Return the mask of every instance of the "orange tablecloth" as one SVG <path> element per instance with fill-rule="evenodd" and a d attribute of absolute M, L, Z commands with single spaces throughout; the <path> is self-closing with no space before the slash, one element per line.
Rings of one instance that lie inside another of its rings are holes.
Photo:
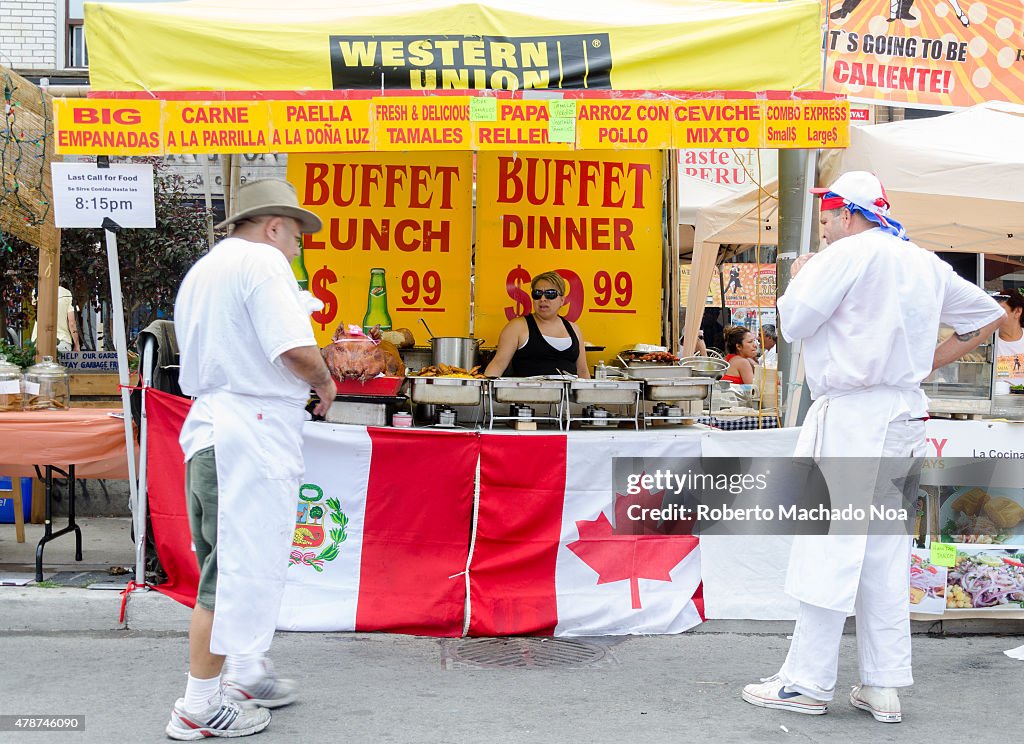
<path fill-rule="evenodd" d="M 0 416 L 0 476 L 23 476 L 34 475 L 33 465 L 52 465 L 60 467 L 75 464 L 77 478 L 96 478 L 127 479 L 128 473 L 123 419 L 109 415 L 121 409 L 72 409 L 67 411 L 3 412 Z"/>

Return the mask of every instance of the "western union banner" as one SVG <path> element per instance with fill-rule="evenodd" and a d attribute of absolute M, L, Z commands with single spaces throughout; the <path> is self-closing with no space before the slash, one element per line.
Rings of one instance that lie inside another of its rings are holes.
<path fill-rule="evenodd" d="M 84 12 L 92 91 L 133 91 L 149 95 L 167 91 L 438 90 L 446 89 L 543 90 L 814 90 L 820 82 L 819 6 L 816 0 L 790 0 L 786 2 L 735 2 L 728 0 L 532 0 L 475 2 L 456 0 L 404 0 L 375 4 L 357 0 L 339 0 L 330 4 L 249 0 L 241 13 L 238 4 L 204 0 L 168 3 L 86 3 Z"/>
<path fill-rule="evenodd" d="M 289 153 L 382 151 L 639 150 L 714 148 L 841 148 L 849 144 L 849 104 L 838 96 L 778 93 L 765 98 L 692 97 L 684 100 L 653 97 L 637 100 L 579 98 L 523 101 L 491 96 L 459 96 L 379 97 L 368 100 L 243 100 L 221 101 L 106 99 L 55 99 L 56 153 L 63 154 L 141 155 L 227 153 Z"/>
<path fill-rule="evenodd" d="M 841 92 L 858 99 L 896 105 L 944 107 L 965 107 L 991 100 L 1024 103 L 1024 0 L 939 0 L 915 4 L 913 0 L 892 0 L 886 3 L 863 3 L 859 0 L 822 0 L 825 28 L 826 90 Z"/>
<path fill-rule="evenodd" d="M 470 273 L 473 166 L 471 153 L 354 153 L 288 157 L 287 179 L 295 185 L 301 205 L 322 217 L 323 230 L 303 238 L 303 259 L 310 278 L 308 289 L 326 305 L 312 316 L 314 332 L 321 347 L 329 340 L 338 323 L 360 324 L 366 310 L 371 268 L 385 268 L 387 304 L 393 327 L 406 327 L 422 338 L 419 319 L 423 317 L 437 336 L 466 336 L 469 330 L 470 284 L 466 279 Z"/>
<path fill-rule="evenodd" d="M 538 273 L 555 270 L 565 279 L 568 286 L 566 318 L 579 323 L 586 341 L 607 347 L 609 359 L 618 351 L 637 342 L 654 342 L 661 337 L 662 205 L 662 154 L 655 152 L 592 152 L 584 156 L 573 153 L 482 153 L 478 156 L 474 334 L 495 343 L 503 327 L 512 319 L 531 312 L 530 279 Z"/>

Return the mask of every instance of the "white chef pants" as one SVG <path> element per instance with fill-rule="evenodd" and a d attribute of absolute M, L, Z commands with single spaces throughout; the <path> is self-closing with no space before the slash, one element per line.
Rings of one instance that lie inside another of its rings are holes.
<path fill-rule="evenodd" d="M 878 687 L 903 687 L 912 685 L 908 571 L 912 539 L 905 535 L 869 535 L 855 604 L 857 644 L 861 684 Z M 836 681 L 841 638 L 847 614 L 801 602 L 790 649 L 779 676 L 788 688 L 827 702 L 833 698 Z"/>

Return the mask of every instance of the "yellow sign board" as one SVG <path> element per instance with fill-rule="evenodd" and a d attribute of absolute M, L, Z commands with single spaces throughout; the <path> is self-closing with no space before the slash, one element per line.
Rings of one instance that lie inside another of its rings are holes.
<path fill-rule="evenodd" d="M 371 137 L 373 149 L 380 151 L 404 151 L 425 150 L 434 151 L 471 149 L 471 133 L 468 97 L 439 97 L 410 98 L 392 97 L 373 99 Z"/>
<path fill-rule="evenodd" d="M 709 96 L 684 100 L 583 98 L 554 101 L 505 99 L 471 110 L 471 96 L 391 96 L 352 100 L 256 100 L 206 101 L 113 99 L 59 100 L 56 108 L 57 154 L 293 153 L 350 151 L 639 150 L 714 148 L 841 148 L 849 145 L 849 103 L 843 98 L 809 100 L 778 93 L 768 98 L 727 99 Z"/>
<path fill-rule="evenodd" d="M 55 98 L 53 102 L 55 138 L 55 151 L 61 154 L 156 155 L 164 153 L 162 126 L 162 102 L 154 100 L 102 101 L 71 98 Z"/>
<path fill-rule="evenodd" d="M 272 125 L 271 144 L 282 152 L 370 151 L 371 149 L 369 117 L 371 104 L 368 100 L 334 101 L 272 100 L 268 103 Z"/>
<path fill-rule="evenodd" d="M 565 318 L 579 323 L 586 341 L 607 347 L 609 355 L 636 342 L 656 342 L 661 337 L 662 207 L 662 159 L 658 152 L 602 152 L 586 153 L 480 153 L 477 157 L 477 225 L 474 334 L 495 344 L 502 328 L 512 319 L 532 311 L 529 284 L 532 275 L 556 269 L 568 283 Z"/>
<path fill-rule="evenodd" d="M 303 256 L 309 279 L 309 290 L 326 305 L 311 317 L 318 342 L 324 346 L 339 323 L 360 324 L 367 308 L 370 269 L 385 268 L 388 308 L 394 328 L 408 327 L 421 342 L 427 341 L 418 321 L 424 317 L 436 336 L 466 336 L 469 332 L 471 231 L 472 227 L 472 154 L 466 153 L 341 153 L 289 156 L 287 178 L 296 187 L 301 205 L 319 215 L 324 223 L 322 231 L 304 237 Z"/>

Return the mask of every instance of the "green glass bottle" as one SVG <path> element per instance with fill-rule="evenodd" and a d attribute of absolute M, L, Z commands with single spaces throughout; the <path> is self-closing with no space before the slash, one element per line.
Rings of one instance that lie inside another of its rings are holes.
<path fill-rule="evenodd" d="M 304 250 L 300 245 L 300 251 L 297 257 L 292 261 L 291 266 L 293 273 L 296 278 L 298 286 L 300 290 L 308 290 L 309 280 L 309 276 L 304 261 Z"/>
<path fill-rule="evenodd" d="M 371 328 L 379 324 L 381 331 L 392 330 L 392 321 L 388 309 L 387 294 L 385 278 L 385 270 L 381 268 L 372 268 L 370 274 L 370 279 L 367 302 L 367 309 L 362 322 L 363 333 L 368 333 Z"/>

